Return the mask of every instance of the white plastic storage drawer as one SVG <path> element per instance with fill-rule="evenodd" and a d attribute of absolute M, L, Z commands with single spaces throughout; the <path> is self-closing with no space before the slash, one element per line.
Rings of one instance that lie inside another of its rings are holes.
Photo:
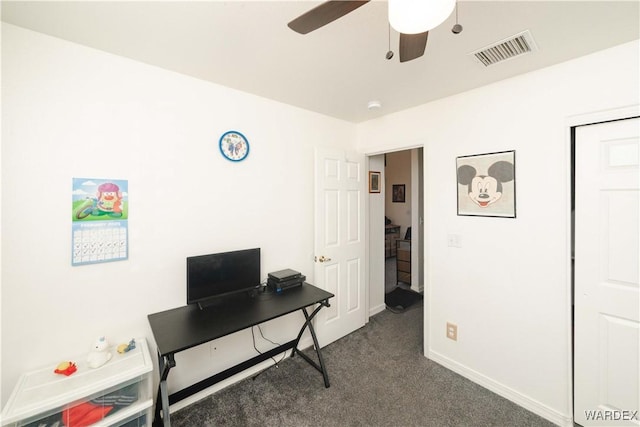
<path fill-rule="evenodd" d="M 130 416 L 130 417 L 112 425 L 112 427 L 151 427 L 152 423 L 151 412 L 149 408 L 149 411 Z"/>
<path fill-rule="evenodd" d="M 45 368 L 26 373 L 21 376 L 2 413 L 2 425 L 11 427 L 26 426 L 76 427 L 89 425 L 112 426 L 130 426 L 126 423 L 131 421 L 131 427 L 140 427 L 147 424 L 138 424 L 139 420 L 146 422 L 150 416 L 153 403 L 151 378 L 152 364 L 145 339 L 136 339 L 136 348 L 122 354 L 118 353 L 114 347 L 110 349 L 112 356 L 107 363 L 98 368 L 89 368 L 86 363 L 86 354 L 72 361 L 77 364 L 77 371 L 69 376 L 53 373 L 57 362 Z"/>

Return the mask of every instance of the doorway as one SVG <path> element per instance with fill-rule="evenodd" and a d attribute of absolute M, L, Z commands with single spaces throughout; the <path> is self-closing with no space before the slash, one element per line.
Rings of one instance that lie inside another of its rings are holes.
<path fill-rule="evenodd" d="M 392 152 L 385 154 L 384 184 L 385 190 L 385 293 L 389 293 L 398 287 L 420 293 L 423 289 L 423 270 L 420 257 L 423 233 L 422 158 L 422 148 Z"/>
<path fill-rule="evenodd" d="M 369 217 L 370 231 L 369 258 L 370 262 L 369 273 L 370 316 L 385 309 L 385 295 L 398 287 L 418 293 L 422 293 L 424 288 L 424 201 L 423 147 L 409 149 L 378 154 L 369 156 L 369 171 L 380 172 L 382 185 L 379 193 L 369 193 Z"/>

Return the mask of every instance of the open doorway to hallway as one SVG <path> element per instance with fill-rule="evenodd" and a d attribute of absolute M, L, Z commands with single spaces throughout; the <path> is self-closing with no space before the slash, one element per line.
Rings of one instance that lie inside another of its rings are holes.
<path fill-rule="evenodd" d="M 424 285 L 424 260 L 423 251 L 424 245 L 423 148 L 405 150 L 385 153 L 370 157 L 370 170 L 381 172 L 382 188 L 380 194 L 370 195 L 369 211 L 371 228 L 370 233 L 370 309 L 375 310 L 371 314 L 389 307 L 387 296 L 397 289 L 407 290 L 418 294 L 422 293 Z"/>
<path fill-rule="evenodd" d="M 412 284 L 412 266 L 414 275 L 418 270 L 418 266 L 412 265 L 411 260 L 411 242 L 412 218 L 418 214 L 412 210 L 413 188 L 416 183 L 412 183 L 412 150 L 385 153 L 384 186 L 386 190 L 384 197 L 385 231 L 385 294 L 392 292 L 395 288 L 410 289 Z"/>

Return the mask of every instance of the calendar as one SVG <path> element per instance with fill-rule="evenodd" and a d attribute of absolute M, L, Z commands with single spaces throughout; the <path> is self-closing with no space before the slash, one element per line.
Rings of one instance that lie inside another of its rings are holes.
<path fill-rule="evenodd" d="M 128 258 L 128 240 L 127 225 L 126 221 L 108 221 L 103 222 L 83 223 L 73 223 L 73 245 L 72 264 L 75 265 L 113 261 L 120 260 L 124 260 Z"/>
<path fill-rule="evenodd" d="M 72 266 L 123 260 L 128 259 L 128 182 L 124 180 L 108 180 L 88 178 L 73 178 L 72 205 Z"/>

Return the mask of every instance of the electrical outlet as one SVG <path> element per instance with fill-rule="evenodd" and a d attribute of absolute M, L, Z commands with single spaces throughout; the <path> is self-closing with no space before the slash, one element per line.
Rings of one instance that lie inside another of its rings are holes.
<path fill-rule="evenodd" d="M 446 337 L 454 341 L 457 341 L 457 325 L 452 323 L 447 322 L 446 327 Z"/>

